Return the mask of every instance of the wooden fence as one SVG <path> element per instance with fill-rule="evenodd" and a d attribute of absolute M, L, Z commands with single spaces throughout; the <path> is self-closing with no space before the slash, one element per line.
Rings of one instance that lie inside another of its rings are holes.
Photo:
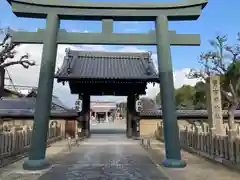
<path fill-rule="evenodd" d="M 186 127 L 184 129 L 180 129 L 180 131 L 179 131 L 181 147 L 185 150 L 189 152 L 194 153 L 205 158 L 221 163 L 230 167 L 233 168 L 240 170 L 240 139 L 238 135 L 235 139 L 230 138 L 228 135 L 224 136 L 221 136 L 213 135 L 209 132 L 201 132 L 197 129 L 190 129 Z M 163 125 L 159 124 L 156 134 L 157 139 L 164 141 L 163 129 Z"/>
<path fill-rule="evenodd" d="M 10 158 L 21 155 L 27 152 L 31 144 L 32 130 L 27 128 L 19 131 L 13 130 L 9 132 L 5 132 L 0 134 L 0 167 L 4 165 L 2 164 L 5 164 L 8 158 Z M 60 127 L 51 127 L 50 129 L 49 127 L 48 138 L 48 145 L 54 142 L 63 138 Z"/>

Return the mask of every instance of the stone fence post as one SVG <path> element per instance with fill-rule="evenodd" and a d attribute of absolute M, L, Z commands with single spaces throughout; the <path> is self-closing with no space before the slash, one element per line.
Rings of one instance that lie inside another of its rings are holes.
<path fill-rule="evenodd" d="M 12 150 L 14 150 L 15 152 L 16 148 L 16 142 L 17 136 L 16 127 L 12 127 L 10 131 L 12 135 L 13 138 L 11 144 L 12 142 Z"/>

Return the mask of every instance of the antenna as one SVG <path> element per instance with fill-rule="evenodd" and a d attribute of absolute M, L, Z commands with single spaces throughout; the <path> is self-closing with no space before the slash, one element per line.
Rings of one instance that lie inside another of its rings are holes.
<path fill-rule="evenodd" d="M 17 88 L 15 86 L 10 74 L 8 70 L 6 68 L 5 70 L 6 72 L 8 77 L 5 77 L 5 80 L 9 80 L 10 81 L 10 85 L 17 93 Z"/>

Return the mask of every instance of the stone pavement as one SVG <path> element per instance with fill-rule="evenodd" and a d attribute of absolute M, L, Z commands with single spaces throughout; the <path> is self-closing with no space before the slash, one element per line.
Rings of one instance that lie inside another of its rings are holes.
<path fill-rule="evenodd" d="M 21 160 L 2 168 L 0 168 L 0 180 L 16 180 L 14 179 L 21 180 L 32 180 L 37 179 L 40 175 L 44 173 L 46 171 L 36 171 L 34 172 L 30 171 L 26 171 L 22 169 L 22 167 L 23 161 L 27 159 L 25 158 Z M 56 142 L 52 144 L 51 145 L 51 146 L 47 148 L 46 153 L 47 158 L 51 161 L 55 158 L 59 158 L 57 156 L 62 153 L 62 155 L 64 151 L 65 153 L 67 149 L 67 140 L 64 140 Z"/>
<path fill-rule="evenodd" d="M 104 122 L 99 123 L 96 121 L 91 121 L 90 129 L 92 134 L 126 134 L 126 121 L 124 120 L 116 120 L 113 122 L 108 122 L 110 123 Z"/>
<path fill-rule="evenodd" d="M 55 144 L 48 149 L 47 154 L 48 158 L 53 166 L 46 170 L 40 171 L 25 171 L 21 169 L 23 161 L 18 162 L 5 168 L 0 171 L 0 180 L 51 180 L 55 179 L 60 180 L 169 180 L 157 167 L 149 157 L 146 151 L 139 146 L 139 141 L 128 139 L 126 138 L 125 133 L 109 133 L 108 129 L 111 127 L 117 129 L 121 129 L 118 124 L 107 124 L 97 127 L 103 134 L 93 133 L 90 139 L 81 142 L 79 147 L 74 146 L 71 152 L 66 151 L 66 141 L 61 142 Z"/>
<path fill-rule="evenodd" d="M 211 162 L 198 156 L 192 154 L 185 151 L 182 151 L 182 158 L 187 161 L 187 167 L 182 169 L 171 169 L 160 166 L 159 167 L 160 170 L 165 173 L 165 174 L 169 179 L 176 180 L 230 180 L 239 180 L 240 174 L 240 172 L 235 171 L 228 168 L 222 165 L 217 163 Z M 151 144 L 151 148 L 149 151 L 149 153 L 151 157 L 155 162 L 156 163 L 160 164 L 161 162 L 164 158 L 164 143 L 162 143 L 156 140 L 152 140 Z"/>
<path fill-rule="evenodd" d="M 52 169 L 37 179 L 40 180 L 50 180 L 54 179 L 63 180 L 168 180 L 168 178 L 161 173 L 150 159 L 147 154 L 145 150 L 141 148 L 138 141 L 130 140 L 126 139 L 125 136 L 117 135 L 101 135 L 100 137 L 97 135 L 93 135 L 91 138 L 81 143 L 80 147 L 74 147 L 71 153 L 58 159 Z"/>

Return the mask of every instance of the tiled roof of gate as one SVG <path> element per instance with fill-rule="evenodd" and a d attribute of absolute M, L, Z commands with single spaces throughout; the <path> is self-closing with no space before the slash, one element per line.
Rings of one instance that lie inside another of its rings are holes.
<path fill-rule="evenodd" d="M 117 79 L 128 80 L 126 79 L 133 80 L 142 80 L 154 82 L 158 82 L 159 80 L 157 72 L 155 67 L 151 58 L 151 54 L 148 52 L 137 53 L 117 52 L 95 52 L 79 51 L 69 50 L 66 54 L 62 66 L 56 74 L 56 79 L 57 77 L 59 81 L 63 80 L 84 79 Z"/>

